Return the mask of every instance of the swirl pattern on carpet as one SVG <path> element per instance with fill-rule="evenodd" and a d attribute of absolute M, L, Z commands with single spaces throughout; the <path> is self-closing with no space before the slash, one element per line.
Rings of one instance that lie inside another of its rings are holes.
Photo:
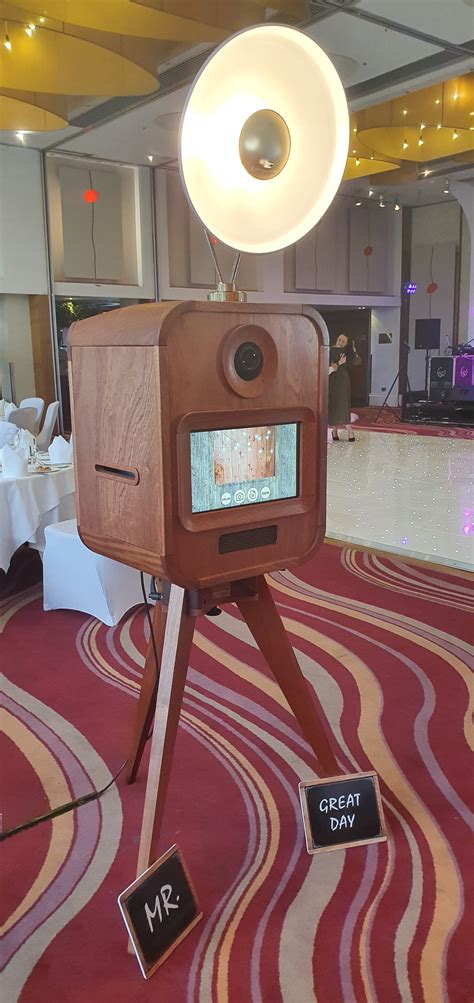
<path fill-rule="evenodd" d="M 128 788 L 122 777 L 101 800 L 4 843 L 9 878 L 6 889 L 3 963 L 7 1001 L 141 1001 L 153 990 L 163 999 L 191 1003 L 240 1003 L 241 999 L 271 1003 L 391 1003 L 396 1001 L 465 1003 L 472 996 L 468 973 L 470 932 L 465 889 L 471 870 L 467 859 L 473 822 L 469 759 L 473 743 L 471 712 L 472 581 L 468 574 L 326 543 L 314 560 L 297 570 L 273 574 L 269 580 L 303 672 L 331 728 L 334 748 L 343 773 L 375 769 L 380 778 L 389 842 L 311 857 L 305 852 L 297 782 L 316 776 L 313 756 L 236 608 L 227 606 L 219 618 L 197 620 L 160 851 L 177 841 L 189 866 L 205 916 L 202 921 L 153 978 L 153 989 L 142 982 L 135 960 L 129 957 L 115 896 L 134 879 L 146 773 L 144 762 L 136 784 Z M 107 782 L 126 755 L 147 641 L 147 623 L 140 608 L 112 629 L 78 612 L 43 613 L 36 589 L 5 599 L 0 607 L 0 641 L 5 652 L 4 699 L 6 758 L 3 828 Z"/>

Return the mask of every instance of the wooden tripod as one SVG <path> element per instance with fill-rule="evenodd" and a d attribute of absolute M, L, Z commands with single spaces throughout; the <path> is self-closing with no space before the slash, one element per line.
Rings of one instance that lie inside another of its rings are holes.
<path fill-rule="evenodd" d="M 162 820 L 196 617 L 223 603 L 236 603 L 258 646 L 265 657 L 307 741 L 314 751 L 324 775 L 335 776 L 340 772 L 323 725 L 264 577 L 254 578 L 196 591 L 162 583 L 163 599 L 155 608 L 153 623 L 157 656 L 161 662 L 157 688 L 154 649 L 150 639 L 135 722 L 128 771 L 128 783 L 134 782 L 149 732 L 155 715 L 138 860 L 137 874 L 141 874 L 155 858 Z"/>

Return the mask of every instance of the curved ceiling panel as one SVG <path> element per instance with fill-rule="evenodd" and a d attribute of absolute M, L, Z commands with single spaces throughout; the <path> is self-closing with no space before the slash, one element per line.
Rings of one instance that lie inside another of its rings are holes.
<path fill-rule="evenodd" d="M 359 141 L 368 148 L 388 157 L 398 158 L 412 161 L 425 162 L 454 155 L 474 149 L 474 131 L 467 130 L 428 126 L 421 129 L 420 126 L 401 126 L 372 128 L 360 131 L 358 135 Z"/>
<path fill-rule="evenodd" d="M 385 172 L 397 170 L 398 165 L 391 162 L 369 158 L 357 157 L 359 158 L 349 157 L 346 166 L 343 179 L 345 181 L 361 178 Z"/>
<path fill-rule="evenodd" d="M 150 93 L 158 89 L 159 84 L 156 78 L 137 64 L 110 50 L 71 35 L 38 27 L 31 36 L 27 35 L 24 24 L 7 21 L 10 50 L 0 45 L 0 81 L 2 88 L 10 90 L 28 90 L 41 93 L 94 95 L 99 96 L 121 96 Z"/>
<path fill-rule="evenodd" d="M 67 120 L 56 114 L 41 107 L 37 104 L 21 100 L 0 93 L 0 130 L 6 130 L 20 132 L 34 132 L 51 131 L 67 127 Z"/>
<path fill-rule="evenodd" d="M 218 42 L 226 37 L 226 30 L 200 20 L 183 16 L 124 0 L 44 0 L 23 0 L 21 5 L 24 10 L 28 11 L 38 19 L 42 16 L 45 27 L 51 26 L 52 22 L 60 22 L 116 34 L 188 42 Z"/>

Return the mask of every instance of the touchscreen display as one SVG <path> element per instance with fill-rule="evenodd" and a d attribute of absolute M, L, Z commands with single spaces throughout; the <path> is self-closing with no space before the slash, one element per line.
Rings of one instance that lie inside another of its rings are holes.
<path fill-rule="evenodd" d="M 194 431 L 190 433 L 192 506 L 193 513 L 296 497 L 298 493 L 298 423 L 287 423 L 274 425 L 201 431 Z"/>

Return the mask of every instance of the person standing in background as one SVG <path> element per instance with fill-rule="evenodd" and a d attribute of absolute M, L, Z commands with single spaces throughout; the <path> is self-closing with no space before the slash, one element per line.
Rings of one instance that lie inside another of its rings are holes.
<path fill-rule="evenodd" d="M 332 441 L 339 441 L 338 429 L 346 427 L 349 442 L 355 442 L 355 437 L 351 427 L 351 385 L 348 367 L 359 365 L 361 360 L 358 354 L 353 339 L 350 344 L 347 334 L 340 334 L 337 339 L 335 345 L 330 347 L 330 353 L 328 415 L 328 424 L 332 431 Z"/>

